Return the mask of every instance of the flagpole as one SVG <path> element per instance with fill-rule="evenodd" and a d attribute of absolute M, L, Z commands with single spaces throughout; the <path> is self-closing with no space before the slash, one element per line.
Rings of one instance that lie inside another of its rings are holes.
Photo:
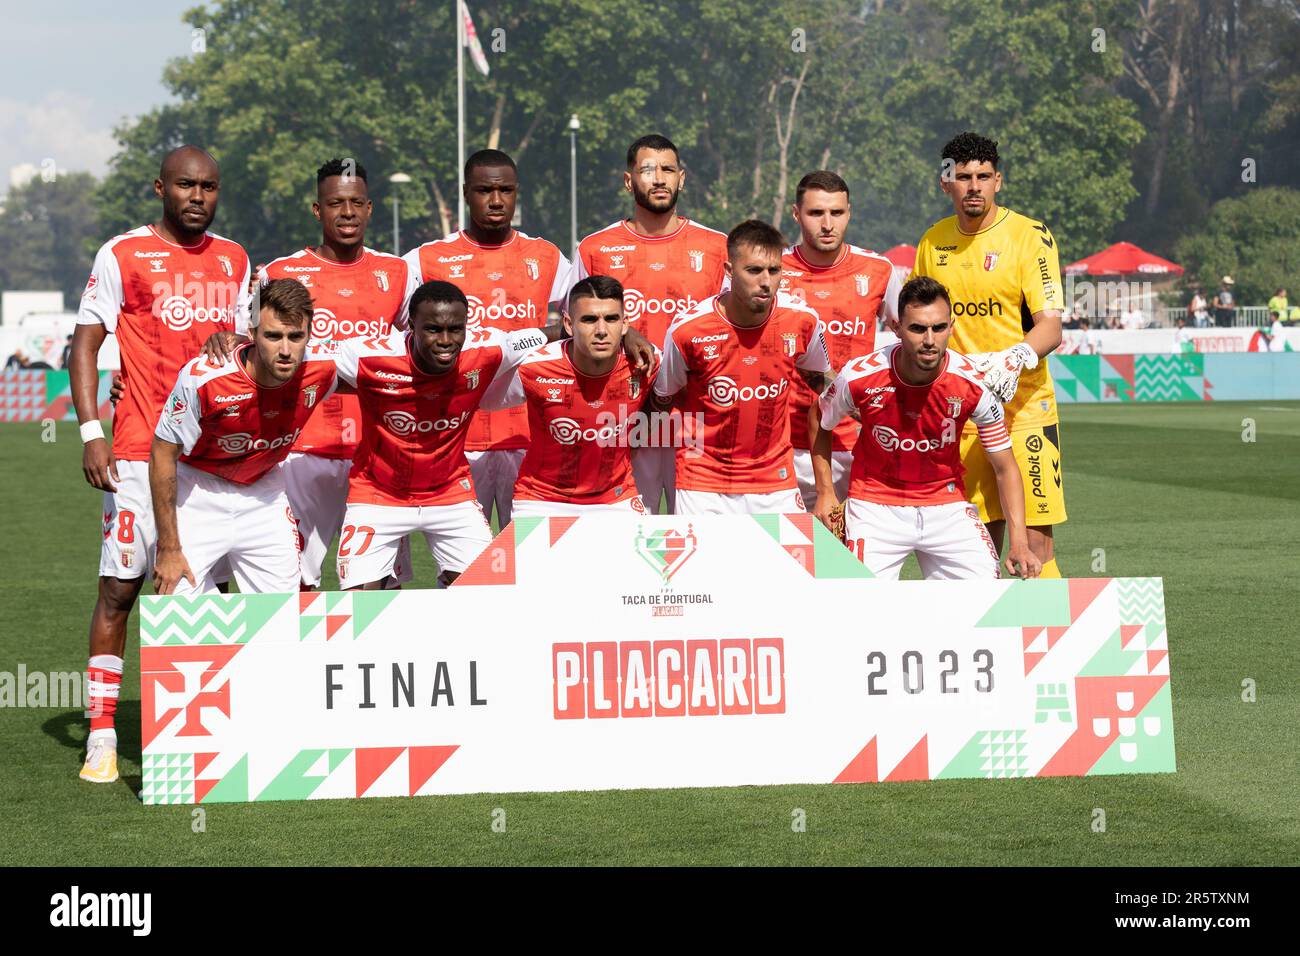
<path fill-rule="evenodd" d="M 464 117 L 464 53 L 465 39 L 462 6 L 463 0 L 454 0 L 456 29 L 457 71 L 457 141 L 458 145 L 457 162 L 458 187 L 457 192 L 457 229 L 463 229 L 465 213 L 464 202 L 464 166 L 465 162 Z"/>

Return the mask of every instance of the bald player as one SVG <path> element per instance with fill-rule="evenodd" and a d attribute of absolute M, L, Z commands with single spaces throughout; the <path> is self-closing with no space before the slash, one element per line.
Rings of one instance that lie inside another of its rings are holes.
<path fill-rule="evenodd" d="M 155 526 L 147 469 L 154 428 L 181 367 L 198 353 L 206 337 L 217 331 L 245 332 L 247 327 L 249 259 L 240 245 L 207 231 L 215 215 L 221 185 L 218 164 L 205 150 L 186 145 L 167 153 L 152 187 L 162 206 L 160 219 L 109 240 L 99 249 L 80 303 L 70 362 L 71 389 L 84 443 L 83 470 L 89 485 L 105 493 L 98 592 L 90 628 L 87 698 L 90 729 L 81 779 L 106 784 L 118 779 L 114 717 L 121 680 L 127 621 L 154 560 Z M 98 351 L 109 334 L 117 336 L 125 395 L 114 411 L 111 445 L 98 419 Z"/>

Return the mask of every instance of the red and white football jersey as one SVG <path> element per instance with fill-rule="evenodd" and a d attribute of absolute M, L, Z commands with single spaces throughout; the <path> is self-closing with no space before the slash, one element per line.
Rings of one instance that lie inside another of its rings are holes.
<path fill-rule="evenodd" d="M 407 297 L 422 283 L 437 279 L 457 285 L 469 300 L 469 329 L 492 328 L 507 332 L 544 326 L 552 303 L 559 307 L 567 297 L 570 263 L 554 244 L 515 230 L 504 244 L 486 247 L 473 241 L 462 231 L 422 245 L 403 256 L 409 267 Z M 527 448 L 528 443 L 527 414 L 523 407 L 476 415 L 465 446 L 471 451 Z"/>
<path fill-rule="evenodd" d="M 621 352 L 613 371 L 601 377 L 589 377 L 577 370 L 570 357 L 571 343 L 555 343 L 534 352 L 521 364 L 504 393 L 503 404 L 510 407 L 526 403 L 529 421 L 530 443 L 516 480 L 514 498 L 521 500 L 558 501 L 579 504 L 609 504 L 633 497 L 637 492 L 632 473 L 629 444 L 636 431 L 649 428 L 647 418 L 642 412 L 659 366 L 658 353 L 649 371 L 634 372 Z"/>
<path fill-rule="evenodd" d="M 904 383 L 895 370 L 897 343 L 850 361 L 820 399 L 821 426 L 829 431 L 855 408 L 861 413 L 861 431 L 853 452 L 849 497 L 882 504 L 919 506 L 964 501 L 963 468 L 959 455 L 961 432 L 968 419 L 976 425 L 981 443 L 988 452 L 1012 448 L 1002 405 L 980 381 L 973 365 L 965 356 L 948 349 L 940 375 L 929 385 L 917 386 Z"/>
<path fill-rule="evenodd" d="M 878 317 L 891 321 L 896 315 L 896 305 L 901 286 L 891 263 L 880 255 L 846 243 L 834 265 L 822 267 L 808 263 L 796 245 L 787 248 L 782 260 L 781 290 L 815 310 L 822 319 L 832 370 L 839 370 L 851 359 L 874 351 Z M 804 382 L 798 381 L 791 399 L 791 438 L 795 449 L 808 449 L 808 409 L 816 397 Z M 833 450 L 849 451 L 857 440 L 858 424 L 849 417 L 834 430 Z"/>
<path fill-rule="evenodd" d="M 334 363 L 322 350 L 310 347 L 295 376 L 281 386 L 270 388 L 258 385 L 245 371 L 243 359 L 254 346 L 242 345 L 227 362 L 215 364 L 202 355 L 185 364 L 158 420 L 155 435 L 182 447 L 181 461 L 210 474 L 238 484 L 254 484 L 287 456 L 307 421 L 337 387 Z"/>
<path fill-rule="evenodd" d="M 143 226 L 108 241 L 99 248 L 78 311 L 77 324 L 101 324 L 117 338 L 126 393 L 115 409 L 113 423 L 113 453 L 117 459 L 147 461 L 157 419 L 182 367 L 199 352 L 204 341 L 216 331 L 247 332 L 249 301 L 249 258 L 240 245 L 209 232 L 194 246 L 181 246 L 162 238 L 152 226 Z"/>
<path fill-rule="evenodd" d="M 765 323 L 754 328 L 740 328 L 729 322 L 717 295 L 704 300 L 697 308 L 679 317 L 667 334 L 662 364 L 654 386 L 659 395 L 668 397 L 685 388 L 685 398 L 680 404 L 688 445 L 677 450 L 677 488 L 726 494 L 775 492 L 796 486 L 789 429 L 789 401 L 801 369 L 825 373 L 831 367 L 818 313 L 780 293 Z M 702 435 L 697 427 L 697 413 L 702 415 Z"/>
<path fill-rule="evenodd" d="M 378 339 L 353 339 L 321 346 L 333 353 L 340 379 L 356 388 L 363 416 L 361 436 L 349 477 L 348 504 L 377 504 L 395 506 L 447 505 L 473 499 L 473 485 L 464 451 L 470 423 L 484 398 L 500 394 L 518 363 L 533 349 L 545 343 L 545 335 L 539 329 L 505 333 L 489 327 L 470 332 L 453 368 L 438 376 L 420 371 L 410 351 L 409 334 L 397 331 Z"/>
<path fill-rule="evenodd" d="M 616 279 L 624 286 L 624 318 L 656 346 L 663 343 L 668 329 L 678 315 L 692 310 L 703 300 L 722 291 L 726 257 L 726 235 L 682 217 L 678 228 L 668 235 L 648 238 L 634 231 L 626 220 L 620 220 L 580 241 L 568 288 L 590 275 L 606 275 Z"/>
<path fill-rule="evenodd" d="M 323 258 L 309 248 L 270 262 L 262 272 L 267 279 L 293 278 L 299 281 L 311 294 L 313 305 L 311 341 L 384 337 L 403 321 L 407 292 L 407 262 L 399 257 L 365 248 L 359 260 L 345 264 Z M 355 452 L 360 426 L 360 406 L 355 395 L 333 395 L 310 421 L 292 450 L 334 459 L 350 459 Z"/>

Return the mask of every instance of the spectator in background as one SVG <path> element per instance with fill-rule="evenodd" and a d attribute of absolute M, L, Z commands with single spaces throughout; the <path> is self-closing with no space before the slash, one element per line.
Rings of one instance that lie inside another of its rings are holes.
<path fill-rule="evenodd" d="M 72 335 L 67 335 L 66 342 L 61 354 L 60 361 L 60 369 L 68 369 L 72 347 Z"/>
<path fill-rule="evenodd" d="M 1275 313 L 1273 319 L 1269 332 L 1269 343 L 1268 350 L 1271 352 L 1281 352 L 1286 351 L 1286 331 L 1280 315 Z"/>
<path fill-rule="evenodd" d="M 1199 286 L 1194 286 L 1187 309 L 1188 317 L 1194 326 L 1198 328 L 1208 327 L 1209 321 L 1208 303 Z"/>
<path fill-rule="evenodd" d="M 1192 331 L 1187 326 L 1186 319 L 1181 317 L 1176 321 L 1175 342 L 1175 352 L 1182 354 L 1189 354 L 1194 353 L 1196 349 Z"/>
<path fill-rule="evenodd" d="M 1086 317 L 1079 320 L 1078 327 L 1081 333 L 1078 354 L 1099 354 L 1101 350 L 1100 346 L 1101 340 L 1100 333 L 1091 328 L 1091 322 Z"/>
<path fill-rule="evenodd" d="M 1225 275 L 1221 281 L 1221 287 L 1214 298 L 1213 305 L 1216 327 L 1233 327 L 1235 317 L 1235 296 L 1233 290 L 1234 281 L 1231 276 Z"/>
<path fill-rule="evenodd" d="M 23 370 L 28 368 L 30 364 L 29 360 L 23 351 L 20 349 L 14 352 L 7 360 L 4 367 L 4 371 L 19 370 Z"/>
<path fill-rule="evenodd" d="M 1285 288 L 1279 288 L 1269 300 L 1267 305 L 1271 320 L 1286 320 L 1289 313 L 1287 291 Z"/>
<path fill-rule="evenodd" d="M 1126 330 L 1139 330 L 1144 328 L 1146 324 L 1143 314 L 1139 308 L 1133 303 L 1129 303 L 1126 307 L 1120 319 L 1120 326 Z"/>

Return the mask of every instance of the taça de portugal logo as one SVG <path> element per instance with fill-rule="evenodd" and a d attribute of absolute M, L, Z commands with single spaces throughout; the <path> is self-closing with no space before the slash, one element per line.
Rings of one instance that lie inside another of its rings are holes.
<path fill-rule="evenodd" d="M 660 577 L 663 586 L 667 586 L 671 579 L 695 552 L 697 545 L 697 539 L 693 532 L 693 525 L 688 525 L 687 530 L 684 534 L 676 530 L 652 530 L 647 533 L 639 524 L 635 542 L 635 550 L 654 570 Z"/>

